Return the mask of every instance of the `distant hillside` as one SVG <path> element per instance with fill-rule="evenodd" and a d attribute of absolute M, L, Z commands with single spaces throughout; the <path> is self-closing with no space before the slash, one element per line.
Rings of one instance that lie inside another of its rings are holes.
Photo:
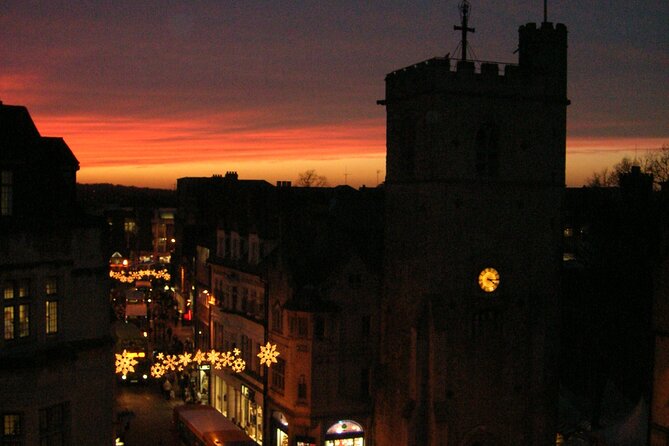
<path fill-rule="evenodd" d="M 77 183 L 77 202 L 85 209 L 95 209 L 115 207 L 153 208 L 164 207 L 176 207 L 176 191 L 165 189 L 156 189 L 107 184 L 81 184 Z"/>

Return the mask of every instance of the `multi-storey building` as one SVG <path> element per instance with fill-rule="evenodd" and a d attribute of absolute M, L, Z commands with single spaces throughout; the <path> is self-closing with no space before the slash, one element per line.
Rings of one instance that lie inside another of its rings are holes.
<path fill-rule="evenodd" d="M 561 399 L 570 410 L 562 413 L 560 431 L 567 442 L 573 436 L 588 435 L 599 438 L 606 444 L 646 444 L 648 427 L 648 410 L 651 399 L 651 375 L 654 361 L 658 372 L 666 368 L 665 349 L 667 308 L 661 284 L 665 273 L 662 268 L 666 251 L 662 236 L 666 229 L 666 217 L 663 213 L 666 192 L 653 192 L 653 177 L 642 172 L 639 166 L 633 166 L 630 172 L 621 175 L 618 187 L 568 188 L 565 193 L 563 276 L 561 303 L 560 359 Z M 660 397 L 652 409 L 666 426 L 665 397 Z M 655 320 L 657 357 L 653 362 L 652 316 Z M 666 387 L 659 378 L 654 388 L 667 395 Z M 584 424 L 591 427 L 586 434 L 579 432 Z M 653 312 L 654 286 L 656 295 L 656 307 Z"/>
<path fill-rule="evenodd" d="M 4 317 L 0 339 L 0 414 L 2 418 L 1 443 L 14 445 L 53 444 L 108 445 L 113 443 L 113 362 L 107 294 L 107 262 L 102 245 L 104 225 L 102 221 L 89 219 L 77 212 L 75 191 L 78 162 L 63 139 L 41 136 L 25 107 L 0 104 L 0 176 L 2 180 L 0 197 L 0 296 Z"/>
<path fill-rule="evenodd" d="M 667 377 L 669 373 L 669 182 L 664 182 L 658 202 L 660 211 L 658 216 L 662 224 L 658 239 L 658 261 L 653 269 L 653 335 L 654 358 L 653 363 L 653 392 L 650 400 L 649 445 L 654 446 L 663 446 L 669 444 L 669 381 Z"/>
<path fill-rule="evenodd" d="M 209 229 L 216 237 L 205 236 L 195 250 L 194 260 L 195 278 L 194 282 L 197 340 L 200 347 L 228 351 L 239 348 L 247 367 L 239 374 L 224 370 L 201 371 L 199 375 L 209 383 L 209 399 L 212 405 L 241 426 L 254 438 L 264 444 L 334 444 L 335 440 L 358 445 L 371 434 L 371 401 L 369 386 L 374 354 L 375 312 L 379 289 L 381 195 L 375 189 L 356 191 L 350 188 L 292 188 L 288 182 L 280 182 L 276 188 L 262 182 L 247 182 L 230 174 L 197 183 L 200 190 L 209 190 L 214 184 L 224 189 L 217 195 L 210 192 L 211 203 L 221 202 L 218 215 L 211 215 Z M 260 364 L 257 353 L 266 342 L 276 345 L 280 355 L 269 370 Z M 187 216 L 204 213 L 192 206 L 198 199 L 180 191 L 179 196 L 191 209 L 185 213 L 178 212 L 178 220 L 188 222 Z M 192 237 L 186 224 L 184 238 Z M 197 179 L 188 179 L 192 191 Z"/>
<path fill-rule="evenodd" d="M 381 316 L 381 365 L 374 380 L 379 384 L 375 404 L 375 443 L 381 445 L 547 445 L 555 441 L 557 402 L 557 329 L 561 258 L 561 210 L 564 185 L 566 121 L 567 31 L 564 25 L 545 22 L 519 27 L 518 65 L 506 65 L 501 75 L 499 64 L 437 57 L 386 75 L 386 97 L 381 102 L 387 110 L 387 157 L 384 289 Z"/>

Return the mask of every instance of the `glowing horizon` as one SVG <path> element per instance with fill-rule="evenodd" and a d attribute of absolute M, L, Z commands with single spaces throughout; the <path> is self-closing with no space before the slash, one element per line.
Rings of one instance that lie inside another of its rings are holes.
<path fill-rule="evenodd" d="M 80 162 L 79 181 L 171 188 L 180 176 L 209 176 L 235 169 L 241 178 L 294 181 L 299 172 L 314 168 L 332 184 L 375 185 L 385 179 L 385 110 L 375 102 L 384 97 L 384 75 L 400 68 L 456 50 L 460 36 L 450 29 L 458 19 L 457 1 L 450 5 L 425 3 L 371 4 L 356 2 L 297 4 L 238 4 L 205 0 L 197 3 L 129 2 L 122 0 L 105 4 L 72 3 L 66 8 L 51 2 L 4 2 L 0 19 L 0 60 L 0 102 L 27 106 L 41 135 L 63 137 Z M 665 67 L 669 59 L 659 43 L 665 42 L 669 2 L 650 0 L 641 8 L 630 7 L 629 2 L 613 1 L 605 10 L 594 4 L 557 3 L 551 7 L 551 21 L 566 24 L 569 30 L 567 160 L 567 185 L 578 186 L 594 172 L 611 166 L 621 159 L 669 144 Z M 540 19 L 540 9 L 533 3 L 490 5 L 473 13 L 472 22 L 478 29 L 471 42 L 479 60 L 511 60 L 518 43 L 517 26 Z"/>

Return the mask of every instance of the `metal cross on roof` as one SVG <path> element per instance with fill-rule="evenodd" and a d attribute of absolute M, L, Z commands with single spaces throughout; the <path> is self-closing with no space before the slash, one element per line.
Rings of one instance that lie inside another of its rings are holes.
<path fill-rule="evenodd" d="M 460 14 L 461 20 L 461 26 L 454 26 L 454 30 L 461 30 L 462 34 L 461 47 L 462 45 L 461 60 L 467 60 L 467 32 L 475 32 L 475 28 L 468 28 L 468 20 L 470 9 L 470 5 L 467 0 L 463 0 L 459 5 Z"/>

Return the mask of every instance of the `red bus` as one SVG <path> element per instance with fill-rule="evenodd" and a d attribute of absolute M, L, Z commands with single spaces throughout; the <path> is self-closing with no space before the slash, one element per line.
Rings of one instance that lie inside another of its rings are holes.
<path fill-rule="evenodd" d="M 256 442 L 252 439 L 239 427 L 230 421 L 218 411 L 211 406 L 194 404 L 185 404 L 174 408 L 174 421 L 182 444 L 189 446 L 257 446 Z"/>

